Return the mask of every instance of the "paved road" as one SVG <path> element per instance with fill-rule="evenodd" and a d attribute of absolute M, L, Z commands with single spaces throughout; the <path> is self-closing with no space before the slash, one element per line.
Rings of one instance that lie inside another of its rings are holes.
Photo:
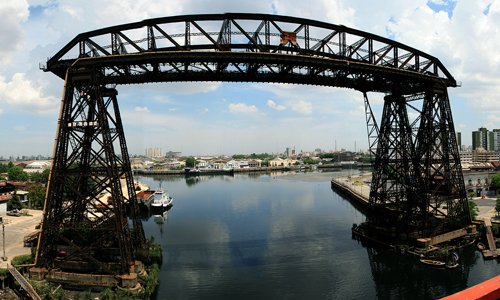
<path fill-rule="evenodd" d="M 0 213 L 3 218 L 5 227 L 5 254 L 8 258 L 6 262 L 0 259 L 0 268 L 6 268 L 8 263 L 10 264 L 11 259 L 16 256 L 26 254 L 30 254 L 31 250 L 29 247 L 24 247 L 23 240 L 25 236 L 35 231 L 35 226 L 40 223 L 42 216 L 42 210 L 26 210 L 30 216 L 19 216 L 21 217 L 7 216 L 6 213 Z M 3 237 L 0 225 L 0 257 L 3 256 Z"/>

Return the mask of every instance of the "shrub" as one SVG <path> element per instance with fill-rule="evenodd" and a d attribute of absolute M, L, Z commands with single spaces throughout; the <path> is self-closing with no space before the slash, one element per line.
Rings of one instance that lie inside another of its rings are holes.
<path fill-rule="evenodd" d="M 26 264 L 30 264 L 34 263 L 34 257 L 30 254 L 26 254 L 28 255 L 20 255 L 13 258 L 11 264 L 14 266 L 22 265 Z"/>

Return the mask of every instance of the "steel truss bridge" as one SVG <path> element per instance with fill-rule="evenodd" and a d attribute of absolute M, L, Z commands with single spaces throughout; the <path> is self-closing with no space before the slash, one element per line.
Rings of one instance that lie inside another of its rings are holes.
<path fill-rule="evenodd" d="M 49 59 L 43 69 L 53 73 L 65 81 L 44 216 L 35 265 L 39 268 L 100 274 L 127 274 L 147 244 L 139 217 L 130 164 L 117 97 L 116 85 L 158 82 L 192 81 L 264 82 L 291 83 L 350 88 L 361 92 L 365 101 L 369 145 L 375 159 L 369 202 L 372 212 L 369 219 L 377 225 L 395 227 L 398 232 L 416 231 L 426 234 L 462 227 L 471 223 L 447 89 L 457 85 L 454 78 L 437 58 L 403 44 L 375 35 L 342 26 L 305 19 L 263 14 L 228 14 L 178 16 L 145 20 L 140 22 L 106 28 L 80 34 Z M 385 93 L 383 114 L 379 125 L 372 111 L 368 97 L 369 92 Z M 127 201 L 131 208 L 131 224 L 127 220 L 125 205 Z"/>

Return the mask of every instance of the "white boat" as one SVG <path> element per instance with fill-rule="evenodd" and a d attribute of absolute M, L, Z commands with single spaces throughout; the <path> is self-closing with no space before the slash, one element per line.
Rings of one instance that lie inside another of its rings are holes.
<path fill-rule="evenodd" d="M 153 200 L 151 204 L 152 207 L 160 208 L 161 207 L 165 208 L 171 205 L 173 201 L 173 198 L 169 196 L 167 192 L 160 188 L 155 191 Z"/>

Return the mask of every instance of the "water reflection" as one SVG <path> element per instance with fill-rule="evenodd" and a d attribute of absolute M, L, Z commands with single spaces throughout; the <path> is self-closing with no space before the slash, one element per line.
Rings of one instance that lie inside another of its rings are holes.
<path fill-rule="evenodd" d="M 461 265 L 457 268 L 453 269 L 439 268 L 421 264 L 416 257 L 398 255 L 393 250 L 376 248 L 368 246 L 367 251 L 372 271 L 372 276 L 375 283 L 378 298 L 383 299 L 435 299 L 443 297 L 464 289 L 468 286 L 468 280 L 471 268 L 475 263 L 477 258 L 474 253 L 474 249 L 465 249 L 459 252 L 461 259 Z"/>
<path fill-rule="evenodd" d="M 223 176 L 201 177 L 196 183 L 189 185 L 184 177 L 170 181 L 162 177 L 175 201 L 174 206 L 162 226 L 154 222 L 154 217 L 143 218 L 146 235 L 162 242 L 164 253 L 157 299 L 342 299 L 430 298 L 442 296 L 483 280 L 498 271 L 498 263 L 483 263 L 479 269 L 477 262 L 484 262 L 473 252 L 460 253 L 463 268 L 452 270 L 434 270 L 420 264 L 416 258 L 399 256 L 389 251 L 365 247 L 351 238 L 351 224 L 364 221 L 364 216 L 355 209 L 341 196 L 330 189 L 331 174 L 316 173 L 312 174 L 283 174 L 279 176 L 264 174 L 254 177 L 239 174 L 228 179 Z M 143 177 L 140 181 L 155 186 L 159 180 Z"/>

